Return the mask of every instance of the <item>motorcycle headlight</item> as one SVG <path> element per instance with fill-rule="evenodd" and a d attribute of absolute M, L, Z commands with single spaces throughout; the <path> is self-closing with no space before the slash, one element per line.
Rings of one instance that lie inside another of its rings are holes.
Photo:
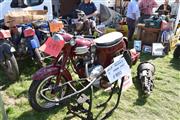
<path fill-rule="evenodd" d="M 59 34 L 54 34 L 52 37 L 53 40 L 57 41 L 64 40 L 62 36 Z"/>
<path fill-rule="evenodd" d="M 75 39 L 71 39 L 69 43 L 71 46 L 74 46 L 76 43 Z"/>
<path fill-rule="evenodd" d="M 96 45 L 91 45 L 90 49 L 91 53 L 95 53 L 96 51 Z"/>

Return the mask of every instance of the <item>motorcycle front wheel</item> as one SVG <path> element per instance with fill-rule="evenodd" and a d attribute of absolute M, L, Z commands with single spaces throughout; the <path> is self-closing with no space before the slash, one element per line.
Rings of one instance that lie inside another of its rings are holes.
<path fill-rule="evenodd" d="M 14 55 L 12 55 L 9 59 L 5 60 L 2 64 L 1 62 L 0 64 L 3 69 L 3 70 L 8 78 L 13 81 L 20 79 L 19 78 L 19 70 L 18 65 L 16 59 Z"/>
<path fill-rule="evenodd" d="M 57 76 L 55 75 L 51 75 L 42 80 L 36 81 L 35 79 L 32 83 L 29 89 L 29 102 L 32 108 L 37 111 L 41 112 L 42 111 L 48 111 L 58 106 L 60 106 L 59 103 L 53 102 L 50 101 L 55 101 L 61 98 L 66 95 L 67 91 L 68 91 L 68 87 L 66 86 L 60 87 L 60 90 L 58 92 L 54 93 L 52 93 L 52 89 L 55 85 L 56 84 L 56 80 Z M 66 78 L 62 76 L 61 78 L 61 82 L 59 86 L 68 80 Z M 62 102 L 64 102 L 63 100 Z"/>

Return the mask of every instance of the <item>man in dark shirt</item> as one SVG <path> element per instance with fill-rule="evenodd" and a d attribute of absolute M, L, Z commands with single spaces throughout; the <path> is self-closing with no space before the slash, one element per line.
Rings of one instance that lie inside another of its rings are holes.
<path fill-rule="evenodd" d="M 93 0 L 84 0 L 81 4 L 80 2 L 79 9 L 80 10 L 84 11 L 84 12 L 86 15 L 86 17 L 91 19 L 98 14 L 98 13 L 97 9 L 95 5 L 92 1 Z"/>
<path fill-rule="evenodd" d="M 95 17 L 98 13 L 97 9 L 95 5 L 92 1 L 93 0 L 85 0 L 81 3 L 80 4 L 78 8 L 80 10 L 84 12 L 86 16 L 84 19 L 84 23 L 88 22 L 88 24 L 83 24 L 87 27 L 83 27 L 89 29 L 89 27 L 93 29 L 92 30 L 90 34 L 91 34 L 95 33 L 93 32 L 96 31 L 101 34 L 103 33 L 96 28 L 96 24 L 95 19 L 96 21 Z"/>

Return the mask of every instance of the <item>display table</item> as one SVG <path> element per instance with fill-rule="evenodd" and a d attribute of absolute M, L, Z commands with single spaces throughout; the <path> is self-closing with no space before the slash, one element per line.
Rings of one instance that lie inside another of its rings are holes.
<path fill-rule="evenodd" d="M 159 39 L 161 30 L 156 28 L 149 28 L 145 27 L 145 24 L 139 24 L 137 25 L 138 29 L 137 34 L 137 39 L 142 41 L 143 44 L 151 44 L 159 41 L 157 40 Z"/>

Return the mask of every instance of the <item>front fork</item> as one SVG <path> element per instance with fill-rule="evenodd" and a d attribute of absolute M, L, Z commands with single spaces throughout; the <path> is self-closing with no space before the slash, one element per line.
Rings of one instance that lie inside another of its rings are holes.
<path fill-rule="evenodd" d="M 68 74 L 64 74 L 67 75 L 64 77 L 68 78 L 72 78 L 71 74 L 69 74 L 70 72 L 65 68 L 65 67 L 67 63 L 69 58 L 70 58 L 72 46 L 66 46 L 64 49 L 63 58 L 61 53 L 60 53 L 53 64 L 55 65 L 58 64 L 59 61 L 61 61 L 61 66 L 60 68 L 59 66 L 58 73 L 56 80 L 56 85 L 57 87 L 62 80 L 61 79 L 62 75 L 64 75 L 63 73 L 68 73 Z"/>

